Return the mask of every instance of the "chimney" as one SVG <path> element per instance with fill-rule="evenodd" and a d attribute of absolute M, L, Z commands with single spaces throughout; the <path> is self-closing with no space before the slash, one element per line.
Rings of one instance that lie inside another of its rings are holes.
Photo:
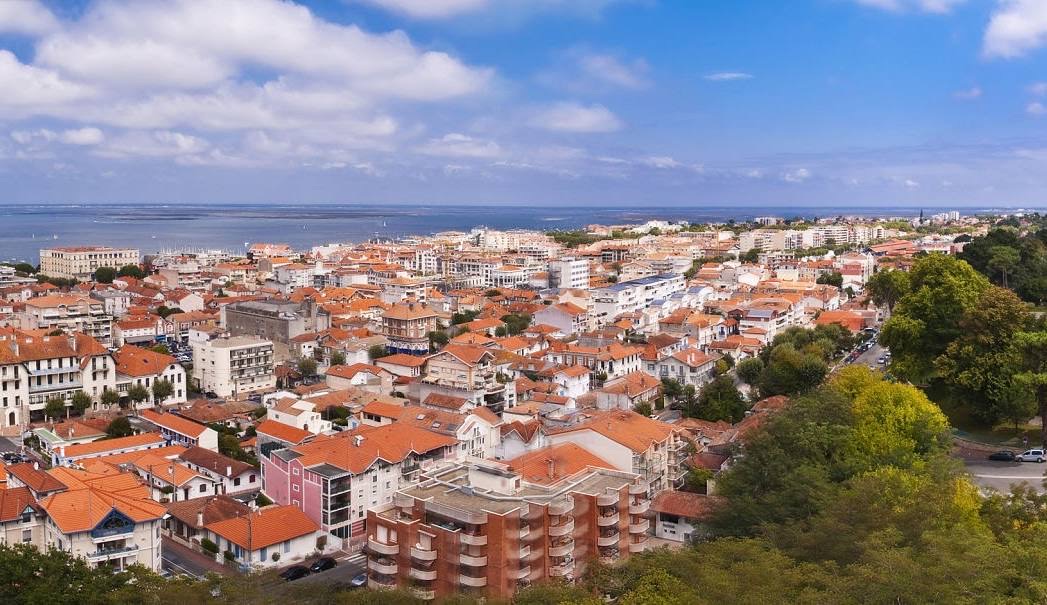
<path fill-rule="evenodd" d="M 174 469 L 173 465 L 169 465 L 167 471 L 168 469 L 168 475 L 174 476 Z"/>
<path fill-rule="evenodd" d="M 198 528 L 202 528 L 204 524 L 204 514 L 202 509 L 197 512 L 196 519 L 196 524 Z"/>
<path fill-rule="evenodd" d="M 230 477 L 232 476 L 232 469 L 231 465 L 227 465 L 226 470 L 226 475 Z"/>
<path fill-rule="evenodd" d="M 555 461 L 553 458 L 549 458 L 547 462 L 547 473 L 549 478 L 555 478 Z"/>
<path fill-rule="evenodd" d="M 360 447 L 364 439 L 365 438 L 361 435 L 357 435 L 353 436 L 353 443 L 355 447 Z"/>

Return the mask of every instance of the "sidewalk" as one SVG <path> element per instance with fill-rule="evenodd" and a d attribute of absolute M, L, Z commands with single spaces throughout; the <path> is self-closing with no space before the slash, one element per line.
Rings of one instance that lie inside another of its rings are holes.
<path fill-rule="evenodd" d="M 162 539 L 163 559 L 177 569 L 176 570 L 198 576 L 202 576 L 208 573 L 215 573 L 221 575 L 227 575 L 231 573 L 229 568 L 215 561 L 214 558 L 195 551 L 165 536 Z"/>

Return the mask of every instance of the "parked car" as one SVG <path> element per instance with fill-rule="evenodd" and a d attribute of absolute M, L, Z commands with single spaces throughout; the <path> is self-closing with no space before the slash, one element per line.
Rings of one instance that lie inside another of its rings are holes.
<path fill-rule="evenodd" d="M 303 578 L 309 575 L 310 573 L 309 569 L 301 565 L 297 565 L 286 568 L 283 572 L 280 573 L 280 577 L 289 582 Z"/>
<path fill-rule="evenodd" d="M 988 457 L 989 460 L 999 461 L 1003 461 L 1012 462 L 1017 461 L 1017 456 L 1015 452 L 1008 450 L 1002 450 L 995 452 L 991 453 Z"/>
<path fill-rule="evenodd" d="M 337 564 L 337 561 L 331 557 L 325 556 L 316 560 L 309 568 L 312 573 L 317 573 L 334 568 Z"/>
<path fill-rule="evenodd" d="M 1047 458 L 1047 452 L 1042 449 L 1030 449 L 1017 456 L 1016 459 L 1021 462 L 1032 462 L 1043 463 Z"/>
<path fill-rule="evenodd" d="M 353 577 L 350 582 L 350 588 L 353 589 L 360 588 L 365 586 L 367 582 L 367 573 L 362 573 Z"/>

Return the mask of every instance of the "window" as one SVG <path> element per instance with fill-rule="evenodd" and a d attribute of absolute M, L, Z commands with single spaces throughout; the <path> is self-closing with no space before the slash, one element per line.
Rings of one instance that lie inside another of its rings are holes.
<path fill-rule="evenodd" d="M 199 490 L 201 493 L 206 492 L 206 488 L 207 488 L 206 484 L 202 484 L 199 486 Z"/>
<path fill-rule="evenodd" d="M 292 487 L 294 492 L 298 492 L 300 491 L 300 487 L 298 484 L 294 484 Z"/>
<path fill-rule="evenodd" d="M 241 482 L 241 480 L 239 477 L 235 477 L 237 478 L 234 478 L 233 483 L 234 486 L 239 486 Z"/>
<path fill-rule="evenodd" d="M 28 543 L 32 542 L 32 529 L 27 529 L 22 531 L 22 543 Z M 61 545 L 58 547 L 61 548 Z"/>

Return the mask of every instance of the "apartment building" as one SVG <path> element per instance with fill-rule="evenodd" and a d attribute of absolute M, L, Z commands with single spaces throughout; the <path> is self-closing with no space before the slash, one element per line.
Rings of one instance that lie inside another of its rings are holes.
<path fill-rule="evenodd" d="M 310 441 L 287 448 L 269 450 L 260 457 L 264 493 L 276 503 L 293 505 L 301 509 L 326 532 L 345 540 L 364 534 L 368 510 L 391 502 L 395 491 L 416 481 L 421 470 L 434 462 L 454 456 L 457 441 L 452 437 L 409 425 L 395 423 L 385 426 L 373 427 L 365 426 L 349 432 L 317 436 Z"/>
<path fill-rule="evenodd" d="M 639 414 L 630 410 L 614 410 L 595 413 L 587 420 L 566 428 L 548 431 L 547 439 L 550 444 L 575 443 L 610 463 L 616 469 L 638 475 L 650 486 L 650 495 L 681 483 L 686 473 L 684 465 L 686 441 L 677 427 Z"/>
<path fill-rule="evenodd" d="M 299 303 L 281 300 L 264 300 L 237 302 L 222 307 L 221 318 L 222 324 L 232 336 L 249 336 L 264 339 L 272 343 L 274 353 L 277 360 L 286 360 L 292 358 L 291 349 L 293 339 L 303 334 L 321 332 L 331 327 L 330 313 L 311 299 L 306 299 Z"/>
<path fill-rule="evenodd" d="M 586 309 L 570 302 L 563 302 L 543 307 L 533 315 L 533 320 L 536 325 L 546 325 L 555 327 L 562 333 L 566 335 L 579 334 L 589 330 L 592 326 L 590 315 Z"/>
<path fill-rule="evenodd" d="M 592 290 L 592 306 L 590 313 L 599 325 L 610 323 L 621 314 L 641 311 L 657 300 L 666 299 L 675 293 L 683 291 L 686 287 L 686 281 L 681 274 L 659 274 L 632 280 L 620 282 L 603 288 Z"/>
<path fill-rule="evenodd" d="M 423 355 L 429 352 L 429 343 L 428 334 L 438 328 L 436 311 L 423 304 L 415 302 L 407 302 L 393 305 L 382 314 L 382 333 L 389 340 L 388 349 L 393 353 L 403 353 L 413 355 Z"/>
<path fill-rule="evenodd" d="M 260 489 L 261 485 L 259 470 L 249 464 L 223 455 L 210 449 L 196 446 L 192 446 L 177 456 L 178 460 L 191 470 L 202 475 L 212 481 L 216 486 L 216 493 L 232 495 L 254 492 Z"/>
<path fill-rule="evenodd" d="M 692 348 L 678 351 L 661 357 L 655 362 L 646 363 L 645 370 L 648 374 L 659 379 L 672 379 L 685 386 L 693 386 L 699 389 L 715 378 L 715 368 L 717 361 L 723 357 L 715 353 L 706 353 L 700 350 Z"/>
<path fill-rule="evenodd" d="M 253 336 L 233 336 L 193 342 L 193 379 L 197 381 L 200 390 L 206 393 L 213 393 L 220 397 L 235 398 L 252 393 L 274 389 L 276 385 L 274 365 L 274 346 L 271 341 Z"/>
<path fill-rule="evenodd" d="M 485 406 L 499 412 L 514 405 L 516 401 L 515 384 L 507 374 L 499 374 L 494 352 L 486 347 L 472 345 L 448 344 L 445 348 L 427 359 L 425 376 L 411 384 L 412 393 L 418 401 L 425 402 L 434 394 L 458 398 L 467 402 L 466 408 Z"/>
<path fill-rule="evenodd" d="M 187 377 L 184 367 L 172 356 L 132 345 L 124 345 L 112 355 L 116 365 L 116 391 L 125 398 L 130 388 L 135 385 L 149 389 L 149 399 L 139 404 L 138 407 L 151 407 L 155 405 L 173 405 L 187 402 Z M 161 401 L 156 401 L 152 389 L 157 381 L 166 381 L 171 384 L 172 394 Z"/>
<path fill-rule="evenodd" d="M 569 257 L 565 257 L 549 262 L 549 287 L 561 289 L 589 289 L 589 261 L 583 258 Z"/>
<path fill-rule="evenodd" d="M 69 332 L 79 332 L 89 335 L 107 346 L 112 342 L 113 317 L 106 312 L 104 303 L 85 296 L 74 294 L 55 294 L 32 298 L 27 301 L 22 320 L 22 328 L 27 329 L 51 331 L 60 329 Z"/>
<path fill-rule="evenodd" d="M 613 470 L 607 462 L 575 445 L 568 444 L 531 452 L 505 462 L 481 461 L 446 465 L 425 474 L 420 484 L 397 491 L 392 502 L 368 512 L 368 587 L 375 589 L 405 587 L 420 599 L 431 600 L 459 594 L 470 597 L 509 598 L 520 588 L 541 580 L 573 580 L 581 576 L 589 563 L 598 560 L 610 564 L 646 548 L 649 523 L 643 516 L 651 505 L 646 495 L 648 488 L 636 475 Z"/>
<path fill-rule="evenodd" d="M 68 406 L 71 396 L 82 389 L 96 401 L 104 390 L 116 388 L 115 364 L 107 349 L 95 340 L 83 334 L 56 336 L 28 336 L 14 331 L 0 336 L 0 428 L 1 433 L 14 434 L 29 421 L 41 419 L 47 400 L 53 397 L 64 399 Z"/>
<path fill-rule="evenodd" d="M 100 246 L 85 246 L 81 247 L 59 247 L 40 249 L 40 272 L 45 275 L 69 279 L 87 280 L 91 279 L 95 270 L 101 267 L 109 267 L 117 269 L 126 265 L 138 265 L 140 258 L 139 250 L 130 248 L 116 248 Z"/>
<path fill-rule="evenodd" d="M 186 447 L 198 447 L 218 452 L 218 433 L 213 429 L 207 426 L 173 413 L 151 410 L 144 410 L 139 413 L 139 417 L 157 428 L 159 432 L 168 444 Z"/>

